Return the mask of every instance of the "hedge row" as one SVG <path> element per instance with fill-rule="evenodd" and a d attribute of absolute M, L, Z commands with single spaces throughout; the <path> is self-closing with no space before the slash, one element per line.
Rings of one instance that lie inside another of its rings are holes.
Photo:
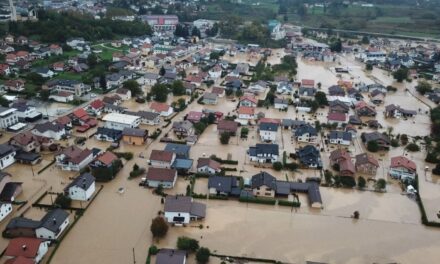
<path fill-rule="evenodd" d="M 119 158 L 123 158 L 128 161 L 132 159 L 133 157 L 133 153 L 131 152 L 114 152 L 115 155 Z"/>
<path fill-rule="evenodd" d="M 229 198 L 227 196 L 215 195 L 209 195 L 209 199 L 220 200 L 228 200 Z"/>
<path fill-rule="evenodd" d="M 240 197 L 239 200 L 241 202 L 255 203 L 260 204 L 274 205 L 276 204 L 276 200 L 274 199 L 268 199 L 252 198 Z"/>
<path fill-rule="evenodd" d="M 211 159 L 216 161 L 222 164 L 225 164 L 238 165 L 238 161 L 234 160 L 224 160 L 220 158 L 215 156 L 216 155 L 214 155 L 210 157 Z"/>
<path fill-rule="evenodd" d="M 203 173 L 196 173 L 194 174 L 195 178 L 208 178 L 211 176 L 209 174 Z"/>
<path fill-rule="evenodd" d="M 196 199 L 206 199 L 208 196 L 204 194 L 202 194 L 192 193 L 192 194 L 191 196 Z"/>
<path fill-rule="evenodd" d="M 283 206 L 296 207 L 300 207 L 301 205 L 301 203 L 299 202 L 294 201 L 294 202 L 287 201 L 283 200 L 278 200 L 278 205 Z"/>
<path fill-rule="evenodd" d="M 233 168 L 223 167 L 220 169 L 223 171 L 237 171 L 237 168 Z"/>

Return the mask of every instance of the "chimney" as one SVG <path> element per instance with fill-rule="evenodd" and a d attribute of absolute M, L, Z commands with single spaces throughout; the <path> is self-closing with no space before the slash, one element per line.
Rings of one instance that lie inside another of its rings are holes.
<path fill-rule="evenodd" d="M 27 247 L 26 245 L 22 245 L 22 250 L 25 251 L 26 251 Z"/>
<path fill-rule="evenodd" d="M 55 216 L 53 219 L 53 223 L 55 226 L 56 222 L 57 222 Z"/>

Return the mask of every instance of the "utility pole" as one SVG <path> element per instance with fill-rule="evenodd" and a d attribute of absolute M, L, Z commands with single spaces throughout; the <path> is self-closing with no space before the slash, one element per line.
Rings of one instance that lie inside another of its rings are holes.
<path fill-rule="evenodd" d="M 135 253 L 134 247 L 133 249 L 132 247 L 133 259 L 133 263 L 136 264 Z"/>

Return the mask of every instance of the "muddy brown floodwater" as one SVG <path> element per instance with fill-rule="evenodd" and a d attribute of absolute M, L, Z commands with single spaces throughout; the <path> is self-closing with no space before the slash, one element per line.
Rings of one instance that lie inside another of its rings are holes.
<path fill-rule="evenodd" d="M 386 193 L 328 188 L 321 187 L 324 208 L 320 210 L 309 209 L 306 196 L 300 195 L 302 207 L 295 210 L 283 207 L 240 203 L 236 201 L 202 200 L 207 206 L 207 217 L 202 223 L 205 228 L 198 228 L 199 222 L 187 227 L 171 227 L 166 237 L 157 242 L 153 240 L 149 229 L 151 221 L 163 207 L 158 196 L 153 195 L 151 190 L 138 187 L 139 179 L 128 180 L 127 177 L 134 163 L 147 167 L 146 159 L 139 158 L 139 152 L 150 154 L 152 149 L 162 149 L 166 144 L 154 142 L 146 146 L 130 146 L 123 144 L 118 151 L 133 151 L 136 157 L 125 164 L 124 168 L 112 182 L 104 184 L 104 188 L 70 233 L 65 237 L 52 261 L 53 264 L 94 263 L 144 263 L 149 245 L 155 243 L 160 247 L 174 247 L 178 236 L 185 235 L 198 239 L 202 245 L 220 254 L 234 255 L 276 259 L 288 263 L 303 263 L 307 260 L 334 263 L 435 263 L 440 257 L 440 230 L 424 227 L 420 222 L 420 213 L 416 203 L 402 194 L 398 182 L 388 177 L 389 157 L 396 155 L 406 155 L 417 163 L 420 177 L 420 188 L 430 220 L 434 220 L 440 201 L 440 191 L 438 180 L 423 170 L 425 166 L 423 153 L 407 153 L 401 148 L 394 148 L 388 153 L 375 153 L 381 166 L 375 179 L 384 178 L 389 182 Z M 383 105 L 378 108 L 378 119 L 384 126 L 381 132 L 391 125 L 396 133 L 406 133 L 411 136 L 429 134 L 429 116 L 423 113 L 429 107 L 404 89 L 412 90 L 415 83 L 397 84 L 383 71 L 376 69 L 367 75 L 360 64 L 354 61 L 351 56 L 344 56 L 335 63 L 323 63 L 298 60 L 298 79 L 314 79 L 322 84 L 323 91 L 340 80 L 331 69 L 340 64 L 352 68 L 351 73 L 342 75 L 342 79 L 372 83 L 378 78 L 385 85 L 393 84 L 399 89 L 396 93 L 387 95 L 385 104 L 397 102 L 403 107 L 421 111 L 414 119 L 402 120 L 383 119 Z M 195 162 L 200 156 L 214 154 L 225 159 L 229 155 L 240 164 L 236 166 L 238 175 L 249 177 L 263 169 L 250 165 L 245 153 L 248 147 L 259 142 L 256 126 L 250 128 L 248 141 L 232 137 L 229 145 L 219 145 L 216 125 L 210 125 L 191 149 L 191 157 Z M 233 113 L 237 103 L 222 97 L 217 105 L 212 106 L 200 105 L 194 102 L 173 120 L 179 120 L 190 111 L 199 111 L 205 108 Z M 301 119 L 313 122 L 316 118 L 308 114 L 296 113 L 292 107 L 286 113 L 270 109 L 259 108 L 267 117 Z M 315 170 L 300 170 L 296 172 L 277 172 L 271 169 L 265 169 L 277 178 L 283 180 L 303 180 L 309 176 L 320 176 Z M 283 130 L 278 133 L 277 142 L 280 146 L 280 152 L 293 152 L 299 145 L 291 140 L 291 131 Z M 69 176 L 54 169 L 44 174 L 48 181 L 59 187 L 60 178 L 65 179 Z M 180 177 L 175 188 L 166 193 L 185 193 L 188 181 Z M 235 63 L 240 61 L 254 63 L 259 59 L 239 55 L 224 58 Z M 201 179 L 196 181 L 195 192 L 207 193 L 207 179 Z M 357 140 L 350 148 L 353 155 L 365 152 L 364 146 Z M 148 105 L 125 101 L 124 105 L 134 109 L 148 109 Z M 328 156 L 333 147 L 326 146 L 322 154 L 325 166 L 328 166 Z M 109 145 L 89 139 L 86 145 L 104 148 Z M 319 109 L 317 120 L 325 121 L 327 109 Z M 354 220 L 349 217 L 357 209 L 360 213 L 360 220 Z M 273 62 L 280 61 L 277 52 L 269 59 Z M 121 186 L 126 190 L 122 195 L 116 192 Z M 210 263 L 220 263 L 219 259 L 213 259 Z M 192 257 L 188 263 L 196 263 Z"/>

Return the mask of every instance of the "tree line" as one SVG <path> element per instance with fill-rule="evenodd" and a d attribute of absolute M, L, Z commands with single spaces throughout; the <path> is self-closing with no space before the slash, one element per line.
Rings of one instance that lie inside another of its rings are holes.
<path fill-rule="evenodd" d="M 7 32 L 16 35 L 32 36 L 43 42 L 50 43 L 56 43 L 65 42 L 68 38 L 81 37 L 88 41 L 94 41 L 106 39 L 115 39 L 124 36 L 133 36 L 148 35 L 153 32 L 147 23 L 137 20 L 131 22 L 127 21 L 115 21 L 105 18 L 106 19 L 96 20 L 92 16 L 69 12 L 64 12 L 58 13 L 51 11 L 39 10 L 39 20 L 36 22 L 25 21 L 27 22 L 9 22 Z"/>

